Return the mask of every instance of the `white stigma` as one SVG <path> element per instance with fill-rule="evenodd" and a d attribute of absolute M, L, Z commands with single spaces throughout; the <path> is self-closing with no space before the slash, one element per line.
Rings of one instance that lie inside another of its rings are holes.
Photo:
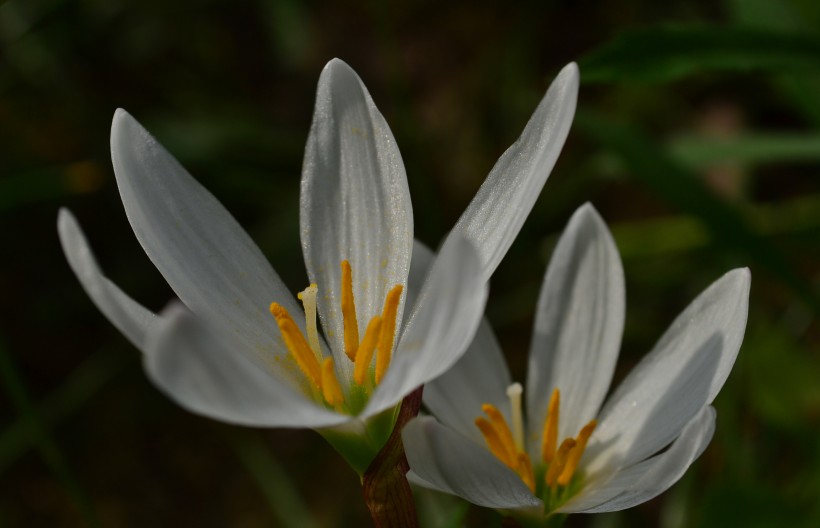
<path fill-rule="evenodd" d="M 516 447 L 519 452 L 524 452 L 524 434 L 521 397 L 523 390 L 521 383 L 515 382 L 508 387 L 506 392 L 511 404 L 511 409 L 512 431 L 513 437 Z"/>
<path fill-rule="evenodd" d="M 297 298 L 302 301 L 305 313 L 306 329 L 308 343 L 313 352 L 321 359 L 321 353 L 316 320 L 317 306 L 317 300 L 318 288 L 316 284 L 312 284 L 297 294 Z"/>

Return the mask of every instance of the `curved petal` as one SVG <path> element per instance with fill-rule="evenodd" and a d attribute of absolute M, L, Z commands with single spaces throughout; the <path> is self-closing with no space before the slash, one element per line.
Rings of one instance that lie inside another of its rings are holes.
<path fill-rule="evenodd" d="M 482 318 L 475 336 L 465 354 L 452 367 L 439 377 L 425 384 L 423 395 L 425 405 L 436 417 L 439 421 L 476 441 L 484 441 L 474 422 L 474 418 L 481 414 L 481 405 L 485 403 L 493 404 L 510 419 L 509 401 L 505 390 L 511 383 L 511 378 L 501 350 L 487 318 Z M 414 307 L 422 285 L 435 258 L 434 252 L 416 239 L 414 246 L 408 285 L 407 306 Z"/>
<path fill-rule="evenodd" d="M 387 292 L 398 283 L 406 287 L 413 242 L 412 210 L 403 162 L 390 129 L 357 74 L 341 60 L 335 58 L 326 65 L 319 80 L 313 121 L 305 151 L 301 192 L 301 237 L 304 256 L 310 280 L 318 285 L 323 302 L 318 303 L 325 333 L 337 358 L 336 365 L 352 371 L 352 364 L 344 358 L 340 262 L 349 259 L 352 269 L 354 294 L 360 335 L 364 335 L 366 327 L 371 318 L 381 313 Z M 401 321 L 404 300 L 399 305 L 397 321 Z"/>
<path fill-rule="evenodd" d="M 485 279 L 489 278 L 509 248 L 531 210 L 555 163 L 568 134 L 575 111 L 577 99 L 579 76 L 577 65 L 571 62 L 561 70 L 536 109 L 518 140 L 502 155 L 455 226 L 454 231 L 463 233 L 476 244 L 482 260 L 482 269 Z"/>
<path fill-rule="evenodd" d="M 627 509 L 652 499 L 665 491 L 681 478 L 688 468 L 702 453 L 711 441 L 715 428 L 715 410 L 707 405 L 688 423 L 680 435 L 665 452 L 616 473 L 600 482 L 591 482 L 573 499 L 557 510 L 563 513 L 597 513 Z"/>
<path fill-rule="evenodd" d="M 425 384 L 423 395 L 424 404 L 439 421 L 477 442 L 484 440 L 474 422 L 475 418 L 482 415 L 482 405 L 486 403 L 492 404 L 504 414 L 510 424 L 511 416 L 510 402 L 505 390 L 512 384 L 510 375 L 500 347 L 487 320 L 483 318 L 472 342 L 462 357 L 452 367 L 439 377 Z"/>
<path fill-rule="evenodd" d="M 102 274 L 82 230 L 73 215 L 63 207 L 58 214 L 58 232 L 62 247 L 71 268 L 79 280 L 83 288 L 98 308 L 120 332 L 124 334 L 133 345 L 142 350 L 145 345 L 146 337 L 152 330 L 157 321 L 157 316 L 132 299 Z"/>
<path fill-rule="evenodd" d="M 412 312 L 414 308 L 430 270 L 436 258 L 436 254 L 428 247 L 423 243 L 418 240 L 414 240 L 411 263 L 409 271 L 405 301 L 405 306 Z"/>
<path fill-rule="evenodd" d="M 293 297 L 248 235 L 224 207 L 205 189 L 135 120 L 120 108 L 114 115 L 111 134 L 111 152 L 116 178 L 126 213 L 136 236 L 147 254 L 186 306 L 211 327 L 232 336 L 245 350 L 258 352 L 269 357 L 286 352 L 274 319 L 267 310 L 271 302 L 276 301 L 293 313 L 301 311 Z"/>
<path fill-rule="evenodd" d="M 679 315 L 653 349 L 630 373 L 615 391 L 600 414 L 599 425 L 592 438 L 587 453 L 588 471 L 595 472 L 605 468 L 627 467 L 657 452 L 679 435 L 681 430 L 703 406 L 711 403 L 723 385 L 734 363 L 743 338 L 748 310 L 748 299 L 751 277 L 747 268 L 730 271 L 708 288 Z"/>
<path fill-rule="evenodd" d="M 550 395 L 555 388 L 560 389 L 561 400 L 558 438 L 574 437 L 586 423 L 595 418 L 609 388 L 618 354 L 624 324 L 625 306 L 624 275 L 618 251 L 607 227 L 592 205 L 586 203 L 574 213 L 557 245 L 544 278 L 536 311 L 533 339 L 530 352 L 527 383 L 527 403 L 530 438 L 540 438 Z M 531 442 L 531 447 L 539 448 L 539 442 Z"/>
<path fill-rule="evenodd" d="M 153 382 L 175 402 L 192 412 L 224 422 L 249 426 L 272 427 L 323 427 L 337 425 L 351 419 L 321 407 L 310 400 L 295 387 L 288 387 L 273 374 L 271 365 L 253 362 L 246 355 L 238 353 L 233 345 L 225 342 L 222 335 L 212 332 L 208 324 L 176 302 L 163 311 L 163 319 L 149 338 L 144 359 L 145 368 Z"/>
<path fill-rule="evenodd" d="M 440 252 L 430 271 L 419 298 L 398 342 L 392 361 L 384 378 L 374 393 L 364 412 L 364 416 L 369 416 L 396 404 L 405 394 L 440 375 L 456 362 L 463 354 L 472 340 L 481 319 L 487 296 L 487 285 L 480 275 L 480 262 L 474 246 L 463 237 L 457 236 L 449 239 Z"/>
<path fill-rule="evenodd" d="M 406 455 L 412 471 L 417 476 L 416 483 L 423 485 L 430 484 L 432 488 L 459 496 L 477 505 L 492 508 L 507 509 L 541 507 L 543 503 L 533 495 L 518 475 L 503 464 L 484 447 L 427 417 L 416 417 L 403 428 L 402 436 Z"/>

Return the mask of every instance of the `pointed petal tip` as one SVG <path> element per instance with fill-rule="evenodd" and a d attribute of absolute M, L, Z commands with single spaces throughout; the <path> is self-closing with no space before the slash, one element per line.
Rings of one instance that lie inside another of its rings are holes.
<path fill-rule="evenodd" d="M 337 57 L 333 57 L 325 66 L 324 69 L 327 70 L 338 68 L 345 68 L 349 69 L 350 67 L 345 61 Z"/>
<path fill-rule="evenodd" d="M 578 65 L 574 62 L 570 62 L 561 69 L 555 79 L 555 84 L 564 84 L 571 87 L 572 91 L 577 93 L 580 80 L 580 73 Z"/>
<path fill-rule="evenodd" d="M 572 225 L 576 222 L 585 229 L 591 229 L 598 232 L 602 232 L 607 234 L 607 238 L 611 238 L 607 224 L 603 218 L 591 202 L 584 202 L 573 214 L 568 225 Z"/>
<path fill-rule="evenodd" d="M 57 223 L 58 237 L 66 255 L 75 254 L 77 250 L 70 250 L 69 246 L 80 247 L 86 246 L 85 237 L 81 229 L 77 220 L 68 208 L 62 207 L 58 210 Z"/>
<path fill-rule="evenodd" d="M 324 67 L 320 75 L 320 84 L 324 82 L 333 82 L 359 80 L 358 76 L 354 69 L 344 61 L 338 58 L 333 58 Z"/>
<path fill-rule="evenodd" d="M 736 268 L 725 273 L 724 276 L 717 280 L 715 284 L 730 284 L 737 288 L 737 292 L 742 292 L 747 297 L 748 297 L 751 284 L 751 273 L 749 267 L 743 267 L 741 268 Z"/>
<path fill-rule="evenodd" d="M 579 207 L 574 214 L 586 218 L 596 218 L 602 220 L 600 214 L 591 202 L 585 202 Z"/>
<path fill-rule="evenodd" d="M 574 61 L 571 61 L 563 67 L 559 75 L 565 75 L 574 78 L 578 78 L 580 73 L 578 64 Z"/>
<path fill-rule="evenodd" d="M 62 226 L 68 226 L 70 222 L 75 222 L 73 215 L 68 208 L 64 207 L 60 207 L 58 210 L 57 221 L 58 229 L 61 230 L 65 228 Z"/>
<path fill-rule="evenodd" d="M 112 120 L 112 131 L 116 127 L 120 126 L 128 121 L 135 121 L 133 117 L 124 108 L 118 107 L 115 111 Z"/>
<path fill-rule="evenodd" d="M 117 108 L 112 119 L 110 138 L 112 149 L 117 141 L 131 143 L 132 137 L 133 132 L 145 130 L 132 115 L 122 108 Z"/>

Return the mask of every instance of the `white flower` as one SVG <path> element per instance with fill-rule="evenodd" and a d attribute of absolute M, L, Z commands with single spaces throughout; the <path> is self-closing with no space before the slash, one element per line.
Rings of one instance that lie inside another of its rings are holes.
<path fill-rule="evenodd" d="M 111 146 L 115 174 L 128 219 L 142 247 L 180 299 L 157 316 L 135 302 L 102 274 L 74 217 L 61 209 L 57 228 L 70 265 L 97 306 L 144 355 L 145 369 L 158 387 L 186 409 L 226 422 L 255 426 L 310 427 L 366 437 L 369 419 L 394 407 L 407 393 L 448 369 L 466 350 L 483 312 L 487 279 L 515 237 L 546 179 L 568 134 L 577 96 L 578 74 L 574 64 L 564 69 L 539 106 L 519 141 L 501 158 L 441 250 L 417 299 L 405 301 L 413 242 L 413 216 L 403 163 L 391 131 L 355 71 L 337 58 L 326 65 L 319 80 L 313 124 L 306 147 L 301 188 L 301 239 L 310 286 L 295 298 L 232 215 L 126 112 L 118 109 L 112 123 Z M 324 333 L 317 331 L 317 310 Z"/>
<path fill-rule="evenodd" d="M 483 321 L 469 350 L 451 370 L 425 386 L 424 402 L 439 421 L 431 417 L 416 418 L 404 428 L 403 437 L 413 482 L 456 495 L 481 506 L 511 511 L 514 516 L 543 518 L 555 513 L 598 512 L 625 509 L 651 499 L 675 483 L 709 443 L 714 430 L 715 410 L 710 406 L 732 368 L 744 335 L 751 277 L 747 268 L 732 270 L 705 290 L 673 323 L 651 352 L 637 365 L 602 407 L 612 379 L 624 322 L 625 302 L 623 270 L 615 244 L 603 221 L 589 203 L 575 212 L 556 248 L 543 283 L 537 308 L 526 382 L 526 421 L 521 408 L 522 386 L 512 381 L 490 327 Z M 417 252 L 431 258 L 429 253 L 418 247 Z"/>

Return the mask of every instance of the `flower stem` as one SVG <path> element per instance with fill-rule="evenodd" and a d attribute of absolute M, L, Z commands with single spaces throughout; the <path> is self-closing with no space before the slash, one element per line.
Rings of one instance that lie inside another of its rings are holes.
<path fill-rule="evenodd" d="M 362 478 L 363 491 L 364 497 L 376 527 L 418 527 L 418 521 L 412 492 L 406 477 L 409 467 L 402 444 L 401 431 L 407 422 L 418 414 L 421 404 L 423 387 L 419 387 L 403 399 L 392 433 L 385 445 L 369 465 Z"/>

